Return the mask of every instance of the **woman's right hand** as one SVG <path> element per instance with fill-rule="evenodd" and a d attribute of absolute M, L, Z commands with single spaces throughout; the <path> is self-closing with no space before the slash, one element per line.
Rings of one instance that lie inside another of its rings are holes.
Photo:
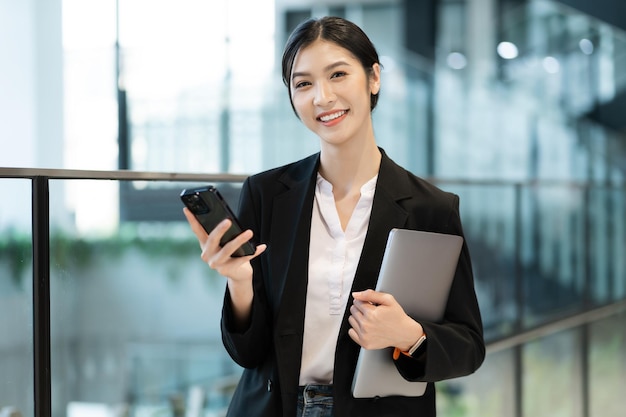
<path fill-rule="evenodd" d="M 253 235 L 252 230 L 246 230 L 222 247 L 220 244 L 221 239 L 231 225 L 231 220 L 227 219 L 219 223 L 217 227 L 208 234 L 189 210 L 185 207 L 183 210 L 186 218 L 198 240 L 201 248 L 201 258 L 205 262 L 213 269 L 221 275 L 229 279 L 229 286 L 233 284 L 237 285 L 247 283 L 251 283 L 252 277 L 252 268 L 249 261 L 264 252 L 266 248 L 265 244 L 258 245 L 254 254 L 252 255 L 240 257 L 232 257 L 232 254 L 243 244 L 251 239 Z"/>

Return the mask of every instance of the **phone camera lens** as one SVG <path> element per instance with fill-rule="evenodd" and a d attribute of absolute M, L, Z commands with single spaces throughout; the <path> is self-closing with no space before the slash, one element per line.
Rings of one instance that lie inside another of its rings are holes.
<path fill-rule="evenodd" d="M 209 208 L 206 204 L 198 194 L 193 194 L 189 196 L 188 195 L 187 200 L 188 206 L 191 211 L 196 214 L 201 214 L 209 212 Z"/>

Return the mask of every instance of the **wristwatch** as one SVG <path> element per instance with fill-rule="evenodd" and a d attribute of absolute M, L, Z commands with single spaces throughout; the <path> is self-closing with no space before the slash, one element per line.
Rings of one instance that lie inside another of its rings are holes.
<path fill-rule="evenodd" d="M 412 356 L 415 351 L 421 346 L 426 339 L 426 335 L 424 332 L 422 335 L 412 347 L 407 351 L 401 351 L 398 347 L 394 348 L 393 357 L 394 360 L 397 360 L 400 356 L 401 353 L 407 356 Z"/>
<path fill-rule="evenodd" d="M 409 350 L 407 353 L 412 356 L 415 351 L 419 348 L 426 339 L 426 335 L 425 332 Z"/>

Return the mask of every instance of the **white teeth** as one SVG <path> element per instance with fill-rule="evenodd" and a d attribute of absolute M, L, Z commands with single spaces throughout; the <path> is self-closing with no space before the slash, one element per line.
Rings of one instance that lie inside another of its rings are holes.
<path fill-rule="evenodd" d="M 330 114 L 320 117 L 320 120 L 323 122 L 327 122 L 335 119 L 341 116 L 347 112 L 345 111 L 338 111 L 338 112 Z"/>

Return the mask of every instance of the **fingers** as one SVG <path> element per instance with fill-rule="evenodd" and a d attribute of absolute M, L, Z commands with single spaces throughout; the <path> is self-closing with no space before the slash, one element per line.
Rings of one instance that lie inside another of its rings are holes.
<path fill-rule="evenodd" d="M 222 238 L 230 226 L 230 220 L 225 220 L 221 222 L 208 234 L 197 233 L 198 238 L 202 251 L 201 258 L 208 263 L 210 259 L 217 255 L 223 257 L 229 257 L 239 246 L 230 245 L 226 248 L 222 248 L 220 244 Z M 229 249 L 231 253 L 228 253 Z"/>
<path fill-rule="evenodd" d="M 219 223 L 211 233 L 207 233 L 206 231 L 187 207 L 186 206 L 183 210 L 185 216 L 199 242 L 200 245 L 205 251 L 207 242 L 211 242 L 213 247 L 219 247 L 219 243 L 224 233 L 227 231 L 231 224 L 231 220 L 226 219 Z"/>
<path fill-rule="evenodd" d="M 201 243 L 206 240 L 207 234 L 204 229 L 191 212 L 187 207 L 183 208 L 183 212 L 187 220 L 190 225 L 193 232 Z"/>
<path fill-rule="evenodd" d="M 250 259 L 254 259 L 255 258 L 261 254 L 267 249 L 267 245 L 265 244 L 259 244 L 261 245 L 257 245 L 255 253 L 250 258 Z"/>
<path fill-rule="evenodd" d="M 245 230 L 233 239 L 228 242 L 223 246 L 223 250 L 231 254 L 235 252 L 237 249 L 250 240 L 253 236 L 253 232 L 250 230 Z M 227 231 L 231 224 L 231 221 L 220 223 L 216 228 L 216 232 L 222 232 L 217 238 L 217 244 L 219 248 L 219 245 L 224 233 Z"/>
<path fill-rule="evenodd" d="M 201 249 L 201 259 L 220 274 L 228 277 L 241 274 L 237 271 L 244 264 L 262 253 L 266 250 L 267 246 L 263 244 L 257 246 L 254 254 L 242 257 L 232 257 L 233 253 L 242 245 L 247 242 L 253 237 L 253 233 L 250 229 L 241 233 L 222 247 L 221 242 L 224 235 L 232 225 L 232 221 L 228 219 L 222 221 L 208 234 L 189 209 L 185 207 L 183 210 L 185 216 L 199 242 Z"/>
<path fill-rule="evenodd" d="M 354 299 L 360 301 L 369 303 L 375 305 L 390 305 L 396 302 L 395 301 L 394 297 L 390 294 L 372 290 L 373 289 L 366 289 L 368 290 L 357 292 L 353 292 L 352 295 Z"/>
<path fill-rule="evenodd" d="M 359 345 L 363 346 L 363 343 L 361 335 L 363 331 L 361 327 L 360 321 L 353 316 L 355 315 L 351 315 L 348 319 L 350 326 L 348 333 L 351 339 L 355 341 Z"/>
<path fill-rule="evenodd" d="M 220 244 L 221 240 L 233 223 L 229 218 L 222 221 L 208 234 L 188 208 L 184 207 L 183 210 L 185 216 L 199 242 L 203 252 L 202 258 L 206 263 L 216 253 L 222 250 L 229 253 L 229 257 L 233 253 L 243 244 L 251 239 L 253 235 L 252 230 L 246 230 L 222 247 Z"/>
<path fill-rule="evenodd" d="M 252 230 L 246 230 L 222 246 L 221 241 L 224 235 L 232 223 L 229 219 L 219 223 L 216 227 L 206 238 L 205 242 L 201 244 L 203 252 L 201 256 L 212 268 L 216 262 L 223 263 L 232 260 L 234 254 L 241 246 L 252 238 L 253 234 Z M 257 256 L 256 251 L 253 255 L 238 257 L 240 261 L 248 261 Z"/>
<path fill-rule="evenodd" d="M 360 292 L 353 292 L 354 301 L 350 308 L 350 315 L 348 319 L 350 325 L 349 334 L 352 339 L 361 346 L 366 349 L 378 349 L 390 346 L 394 346 L 394 342 L 398 337 L 399 324 L 407 316 L 392 295 L 372 290 L 367 290 Z"/>
<path fill-rule="evenodd" d="M 373 304 L 369 302 L 357 300 L 354 300 L 352 306 L 350 307 L 350 311 L 353 315 L 356 314 L 364 315 L 373 312 L 377 305 Z"/>
<path fill-rule="evenodd" d="M 236 282 L 248 281 L 252 279 L 252 267 L 250 263 L 250 260 L 260 255 L 267 249 L 267 245 L 262 244 L 257 246 L 254 254 L 248 256 L 236 257 L 232 257 L 232 251 L 225 247 L 214 253 L 214 255 L 206 260 L 207 264 L 219 274 Z"/>
<path fill-rule="evenodd" d="M 348 332 L 349 336 L 358 344 L 365 348 L 370 348 L 369 340 L 371 340 L 372 323 L 376 320 L 372 317 L 376 315 L 376 306 L 368 302 L 358 300 L 354 300 L 353 304 L 350 308 L 350 315 L 348 318 L 349 325 L 351 327 Z"/>
<path fill-rule="evenodd" d="M 357 343 L 357 344 L 362 345 L 362 344 L 358 335 L 358 334 L 353 327 L 348 330 L 348 334 L 351 339 Z"/>
<path fill-rule="evenodd" d="M 379 338 L 376 333 L 375 327 L 372 326 L 372 323 L 364 318 L 365 316 L 358 312 L 349 316 L 348 320 L 351 327 L 348 331 L 349 337 L 365 349 L 371 349 L 385 347 L 380 345 Z"/>

